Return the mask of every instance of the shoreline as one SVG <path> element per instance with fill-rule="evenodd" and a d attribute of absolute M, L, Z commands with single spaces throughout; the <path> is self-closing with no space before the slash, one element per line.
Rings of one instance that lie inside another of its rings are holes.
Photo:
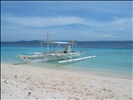
<path fill-rule="evenodd" d="M 38 99 L 72 99 L 76 98 L 81 99 L 126 99 L 132 99 L 132 79 L 121 78 L 105 77 L 98 75 L 85 74 L 76 72 L 57 70 L 44 68 L 38 67 L 33 67 L 29 65 L 16 65 L 4 63 L 1 63 L 1 87 L 2 87 L 1 91 L 2 99 Z"/>
<path fill-rule="evenodd" d="M 111 73 L 107 73 L 103 72 L 100 71 L 100 72 L 91 71 L 87 70 L 88 71 L 82 70 L 82 71 L 78 69 L 77 70 L 73 69 L 62 68 L 64 69 L 59 68 L 55 67 L 57 68 L 53 67 L 51 69 L 48 65 L 48 67 L 43 67 L 38 65 L 34 65 L 28 64 L 29 65 L 27 66 L 38 68 L 42 68 L 43 69 L 44 68 L 45 69 L 59 71 L 67 72 L 80 74 L 87 75 L 97 76 L 104 77 L 116 78 L 123 79 L 128 79 L 132 80 L 132 74 L 131 76 L 127 75 L 125 76 L 124 74 L 122 75 L 119 74 L 119 75 L 115 73 L 116 74 Z M 27 64 L 23 64 L 23 66 L 26 66 Z"/>

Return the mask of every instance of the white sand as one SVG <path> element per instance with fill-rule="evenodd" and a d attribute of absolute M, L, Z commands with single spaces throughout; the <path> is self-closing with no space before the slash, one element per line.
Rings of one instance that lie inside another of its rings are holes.
<path fill-rule="evenodd" d="M 31 67 L 24 65 L 19 65 L 3 64 L 2 62 L 1 67 L 1 98 L 4 99 L 93 99 L 100 100 L 98 99 L 109 100 L 117 100 L 115 99 L 122 100 L 132 100 L 132 80 L 130 79 L 115 78 L 107 77 L 96 76 L 90 75 L 80 74 L 73 72 L 68 72 L 53 70 L 41 68 Z"/>

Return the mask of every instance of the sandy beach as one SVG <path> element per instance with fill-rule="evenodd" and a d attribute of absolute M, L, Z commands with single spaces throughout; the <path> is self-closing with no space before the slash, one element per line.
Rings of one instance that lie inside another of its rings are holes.
<path fill-rule="evenodd" d="M 95 75 L 88 75 L 74 72 L 62 71 L 55 70 L 42 68 L 33 67 L 25 65 L 15 65 L 2 63 L 1 66 L 1 97 L 3 100 L 6 99 L 89 99 L 102 100 L 100 99 L 107 100 L 132 100 L 132 79 L 119 78 L 107 77 Z"/>

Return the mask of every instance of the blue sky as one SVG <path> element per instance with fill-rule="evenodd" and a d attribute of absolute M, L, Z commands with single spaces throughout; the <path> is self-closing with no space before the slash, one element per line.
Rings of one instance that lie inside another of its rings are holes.
<path fill-rule="evenodd" d="M 69 40 L 92 41 L 103 41 L 110 40 L 114 41 L 119 40 L 132 40 L 132 19 L 133 21 L 132 13 L 133 15 L 132 9 L 133 11 L 132 2 L 130 1 L 61 1 L 9 1 L 2 1 L 1 6 L 1 40 L 4 41 L 10 41 L 31 40 L 45 40 L 46 36 L 47 31 L 50 35 L 52 40 Z"/>

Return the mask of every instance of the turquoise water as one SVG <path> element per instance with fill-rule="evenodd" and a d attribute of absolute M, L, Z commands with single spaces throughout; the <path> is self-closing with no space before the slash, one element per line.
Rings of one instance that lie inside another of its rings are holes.
<path fill-rule="evenodd" d="M 85 61 L 80 61 L 69 63 L 58 64 L 57 61 L 40 63 L 35 63 L 29 64 L 38 67 L 42 67 L 54 69 L 61 70 L 69 70 L 82 72 L 87 73 L 98 73 L 112 75 L 120 76 L 125 77 L 132 77 L 132 71 L 133 73 L 132 66 L 132 55 L 133 49 L 121 49 L 103 48 L 79 48 L 76 50 L 82 51 L 85 53 L 81 56 L 85 56 L 94 55 L 96 56 L 96 58 L 84 60 Z M 22 54 L 27 54 L 30 52 L 41 52 L 47 49 L 45 48 L 36 47 L 20 46 L 2 46 L 1 49 L 1 61 L 7 63 L 15 64 L 16 63 L 20 64 L 24 62 L 20 59 L 16 58 L 17 55 Z"/>

